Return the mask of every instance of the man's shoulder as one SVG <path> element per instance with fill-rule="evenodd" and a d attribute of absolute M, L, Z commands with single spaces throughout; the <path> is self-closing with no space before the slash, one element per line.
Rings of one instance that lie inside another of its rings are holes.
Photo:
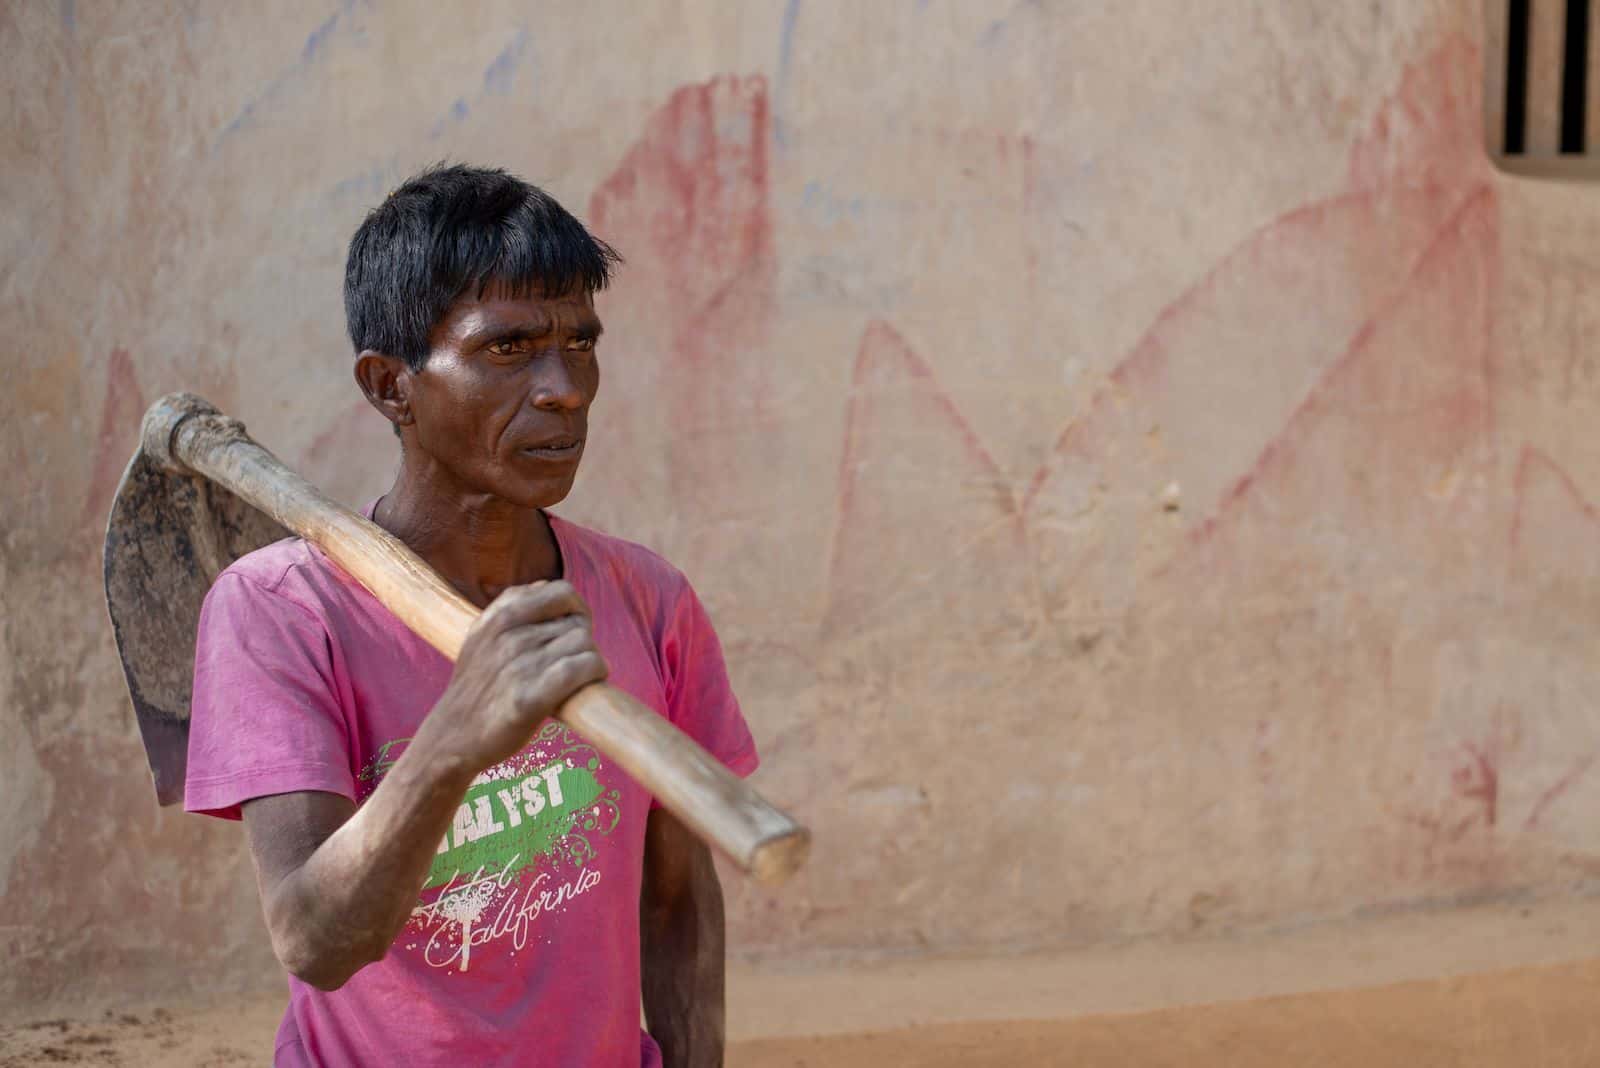
<path fill-rule="evenodd" d="M 320 615 L 338 579 L 327 559 L 300 537 L 290 537 L 267 545 L 238 558 L 219 575 L 212 589 L 232 589 L 235 595 L 251 599 L 266 597 L 281 598 Z"/>
<path fill-rule="evenodd" d="M 642 585 L 658 591 L 674 594 L 688 586 L 688 580 L 680 570 L 659 553 L 643 545 L 551 514 L 550 519 L 565 550 L 575 549 L 585 554 L 596 569 L 627 585 Z"/>

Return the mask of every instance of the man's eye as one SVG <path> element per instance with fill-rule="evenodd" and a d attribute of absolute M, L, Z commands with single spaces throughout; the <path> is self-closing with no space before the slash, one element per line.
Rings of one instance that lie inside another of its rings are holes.
<path fill-rule="evenodd" d="M 592 351 L 595 346 L 595 340 L 592 338 L 576 338 L 569 343 L 568 348 L 571 351 L 580 351 L 585 352 Z"/>
<path fill-rule="evenodd" d="M 522 340 L 501 340 L 488 345 L 488 351 L 495 355 L 504 356 L 513 355 L 524 350 L 525 344 Z"/>

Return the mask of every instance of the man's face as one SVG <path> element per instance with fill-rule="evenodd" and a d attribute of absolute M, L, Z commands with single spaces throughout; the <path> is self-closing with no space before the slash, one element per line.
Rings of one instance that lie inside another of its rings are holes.
<path fill-rule="evenodd" d="M 414 421 L 413 443 L 472 491 L 487 493 L 525 507 L 546 507 L 562 500 L 570 491 L 586 441 L 588 409 L 598 391 L 599 371 L 595 349 L 602 327 L 587 291 L 554 298 L 538 296 L 513 297 L 491 287 L 480 300 L 470 293 L 458 299 L 430 334 L 431 352 L 421 372 L 412 375 L 409 402 Z"/>

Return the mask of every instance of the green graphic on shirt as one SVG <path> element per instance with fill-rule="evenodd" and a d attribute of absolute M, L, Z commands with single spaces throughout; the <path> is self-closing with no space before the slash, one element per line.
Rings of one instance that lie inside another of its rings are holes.
<path fill-rule="evenodd" d="M 473 780 L 439 848 L 424 886 L 425 890 L 480 877 L 504 880 L 548 857 L 581 866 L 596 853 L 590 837 L 610 835 L 620 819 L 620 790 L 606 788 L 597 777 L 601 766 L 599 753 L 556 721 L 547 721 L 527 747 L 510 759 L 487 769 Z M 383 745 L 359 777 L 365 790 L 371 790 L 401 754 L 410 739 L 399 739 Z"/>

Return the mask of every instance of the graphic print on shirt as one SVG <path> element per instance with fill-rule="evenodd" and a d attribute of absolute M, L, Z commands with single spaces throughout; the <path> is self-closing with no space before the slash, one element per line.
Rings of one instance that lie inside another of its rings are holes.
<path fill-rule="evenodd" d="M 550 719 L 520 753 L 479 773 L 473 780 L 435 856 L 418 903 L 395 945 L 419 953 L 429 966 L 467 973 L 474 954 L 493 943 L 513 954 L 525 948 L 536 926 L 602 881 L 595 843 L 615 831 L 621 817 L 621 791 L 604 784 L 599 753 L 560 723 Z M 364 801 L 410 742 L 409 738 L 386 742 L 358 776 Z"/>

